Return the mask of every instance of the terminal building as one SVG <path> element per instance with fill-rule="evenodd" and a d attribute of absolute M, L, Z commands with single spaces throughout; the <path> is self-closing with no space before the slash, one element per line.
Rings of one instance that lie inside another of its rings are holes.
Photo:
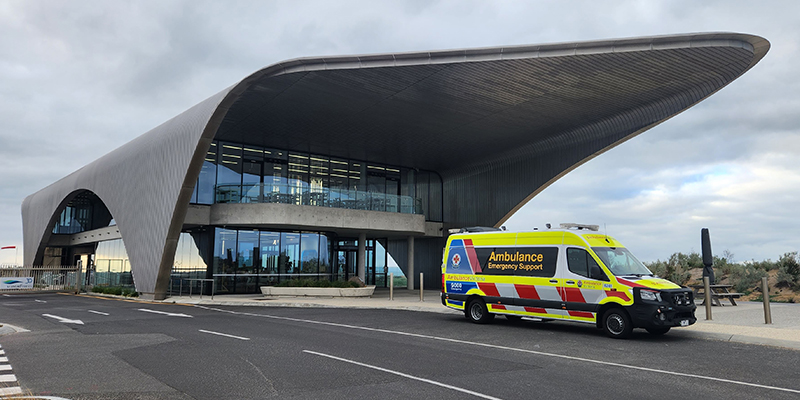
<path fill-rule="evenodd" d="M 296 277 L 337 280 L 358 276 L 368 284 L 386 285 L 386 267 L 391 257 L 407 276 L 409 288 L 419 287 L 418 274 L 423 271 L 425 288 L 439 288 L 442 250 L 450 227 L 499 226 L 540 191 L 583 163 L 691 107 L 722 88 L 754 66 L 769 50 L 769 42 L 759 36 L 731 33 L 708 33 L 582 42 L 390 54 L 305 58 L 283 61 L 260 70 L 25 199 L 22 205 L 25 265 L 81 265 L 96 285 L 133 286 L 147 298 L 166 298 L 172 276 L 214 279 L 216 293 L 257 293 L 260 287 Z"/>

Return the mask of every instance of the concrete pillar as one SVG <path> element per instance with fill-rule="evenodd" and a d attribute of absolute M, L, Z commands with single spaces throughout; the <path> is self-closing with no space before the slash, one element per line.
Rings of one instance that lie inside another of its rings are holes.
<path fill-rule="evenodd" d="M 365 274 L 366 250 L 366 233 L 360 233 L 358 239 L 357 262 L 357 275 L 362 281 L 366 283 Z"/>
<path fill-rule="evenodd" d="M 407 269 L 406 274 L 408 285 L 408 290 L 414 290 L 415 283 L 414 258 L 414 239 L 413 235 L 408 237 L 407 252 Z"/>

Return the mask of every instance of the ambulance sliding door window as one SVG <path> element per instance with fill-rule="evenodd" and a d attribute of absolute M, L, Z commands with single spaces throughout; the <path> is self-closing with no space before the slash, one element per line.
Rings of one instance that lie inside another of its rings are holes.
<path fill-rule="evenodd" d="M 569 272 L 591 279 L 606 281 L 609 280 L 595 261 L 586 250 L 577 248 L 567 248 L 567 259 Z"/>

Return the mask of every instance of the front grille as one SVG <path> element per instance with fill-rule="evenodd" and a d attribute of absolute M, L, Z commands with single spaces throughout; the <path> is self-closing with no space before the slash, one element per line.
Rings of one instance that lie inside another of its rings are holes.
<path fill-rule="evenodd" d="M 693 304 L 693 296 L 691 291 L 684 291 L 680 292 L 674 292 L 670 293 L 671 295 L 671 304 L 678 306 L 688 306 Z"/>

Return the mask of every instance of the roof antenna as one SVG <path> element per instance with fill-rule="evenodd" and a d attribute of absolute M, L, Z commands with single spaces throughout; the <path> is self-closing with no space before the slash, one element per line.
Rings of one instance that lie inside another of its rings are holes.
<path fill-rule="evenodd" d="M 611 243 L 610 242 L 608 238 L 606 224 L 604 221 L 604 226 L 605 240 L 607 243 Z"/>

